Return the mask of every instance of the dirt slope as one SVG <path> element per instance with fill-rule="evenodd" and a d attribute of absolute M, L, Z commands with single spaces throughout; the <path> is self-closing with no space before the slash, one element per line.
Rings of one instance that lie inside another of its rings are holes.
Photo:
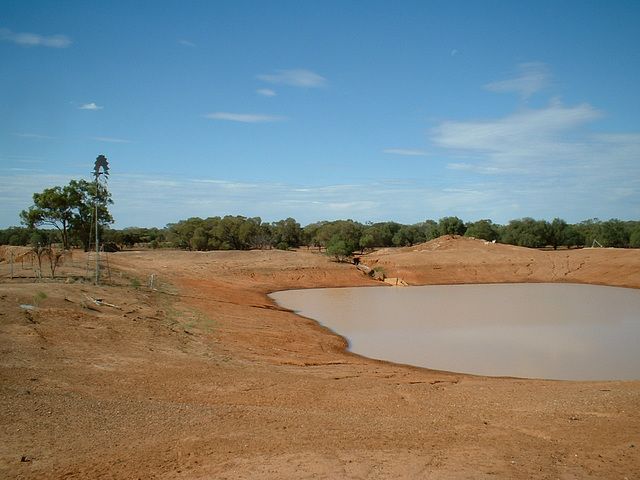
<path fill-rule="evenodd" d="M 288 479 L 309 478 L 512 478 L 517 479 L 640 478 L 640 382 L 569 382 L 476 377 L 372 361 L 345 352 L 345 341 L 315 323 L 278 308 L 265 294 L 279 289 L 380 284 L 350 265 L 333 263 L 314 251 L 219 252 L 135 251 L 109 255 L 101 287 L 68 279 L 69 283 L 10 278 L 8 262 L 0 262 L 0 478 Z M 420 246 L 376 252 L 362 257 L 363 263 L 413 284 L 480 282 L 565 281 L 606 284 L 640 288 L 640 251 L 592 249 L 553 252 L 524 249 L 461 238 L 442 238 Z M 88 256 L 77 252 L 59 271 L 70 278 L 86 274 Z M 13 272 L 25 277 L 34 272 L 33 267 L 23 262 Z M 146 288 L 153 273 L 156 291 Z"/>
<path fill-rule="evenodd" d="M 383 267 L 388 276 L 402 278 L 410 284 L 449 284 L 472 283 L 536 282 L 565 282 L 599 284 L 637 288 L 640 284 L 640 250 L 592 248 L 568 250 L 544 250 L 530 249 L 456 236 L 445 236 L 417 246 L 398 249 L 385 249 L 362 257 L 363 262 L 372 268 L 378 266 Z"/>

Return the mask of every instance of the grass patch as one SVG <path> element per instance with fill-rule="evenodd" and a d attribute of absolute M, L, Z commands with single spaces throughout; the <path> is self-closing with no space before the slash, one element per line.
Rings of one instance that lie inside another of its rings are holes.
<path fill-rule="evenodd" d="M 188 333 L 192 333 L 192 331 L 197 330 L 206 333 L 211 334 L 215 332 L 215 328 L 219 323 L 198 310 L 190 308 L 186 309 L 179 309 L 172 306 L 166 307 L 166 316 L 168 321 L 171 326 L 176 326 Z"/>
<path fill-rule="evenodd" d="M 206 315 L 196 309 L 188 309 L 186 314 L 190 320 L 189 323 L 185 323 L 185 328 L 190 329 L 199 329 L 206 333 L 214 333 L 214 329 L 219 323 L 210 318 Z"/>
<path fill-rule="evenodd" d="M 153 290 L 157 292 L 172 295 L 177 295 L 179 292 L 179 288 L 172 284 L 161 280 L 156 277 L 153 283 Z"/>
<path fill-rule="evenodd" d="M 41 290 L 37 292 L 37 293 L 34 297 L 33 302 L 35 306 L 39 306 L 39 303 L 47 298 L 47 294 L 43 291 Z"/>

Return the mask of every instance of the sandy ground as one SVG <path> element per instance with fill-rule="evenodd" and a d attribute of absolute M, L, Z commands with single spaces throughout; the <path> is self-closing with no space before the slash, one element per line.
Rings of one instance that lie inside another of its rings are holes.
<path fill-rule="evenodd" d="M 380 285 L 354 266 L 330 262 L 325 256 L 303 249 L 297 252 L 267 251 L 233 252 L 128 251 L 109 255 L 101 287 L 75 278 L 86 274 L 88 255 L 78 252 L 58 270 L 68 280 L 9 278 L 8 250 L 2 246 L 0 268 L 0 478 L 227 479 L 401 479 L 583 479 L 640 479 L 640 381 L 575 382 L 479 377 L 368 360 L 345 351 L 346 341 L 315 323 L 276 306 L 266 293 L 289 288 Z M 409 284 L 513 282 L 581 282 L 640 288 L 640 251 L 609 249 L 539 251 L 447 236 L 416 247 L 384 250 L 363 256 L 361 261 Z M 35 268 L 15 250 L 14 277 L 32 276 Z M 156 290 L 147 288 L 153 273 Z"/>

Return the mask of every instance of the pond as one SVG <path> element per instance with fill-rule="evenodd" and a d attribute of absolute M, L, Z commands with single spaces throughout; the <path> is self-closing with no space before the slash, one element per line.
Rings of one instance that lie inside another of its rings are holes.
<path fill-rule="evenodd" d="M 483 375 L 573 380 L 611 380 L 640 379 L 640 290 L 615 287 L 569 284 L 485 284 L 478 285 L 421 286 L 417 287 L 358 287 L 281 291 L 269 295 L 281 306 L 313 319 L 346 338 L 352 352 L 371 358 L 435 369 Z"/>

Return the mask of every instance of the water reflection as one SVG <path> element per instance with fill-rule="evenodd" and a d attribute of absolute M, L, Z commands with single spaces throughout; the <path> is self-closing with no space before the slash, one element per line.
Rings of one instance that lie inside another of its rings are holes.
<path fill-rule="evenodd" d="M 320 289 L 277 292 L 270 295 L 282 306 L 314 319 L 349 339 L 351 351 L 369 357 L 432 368 L 485 375 L 585 380 L 640 379 L 640 291 L 632 289 L 572 284 L 505 284 L 407 287 L 403 288 L 383 287 Z"/>

